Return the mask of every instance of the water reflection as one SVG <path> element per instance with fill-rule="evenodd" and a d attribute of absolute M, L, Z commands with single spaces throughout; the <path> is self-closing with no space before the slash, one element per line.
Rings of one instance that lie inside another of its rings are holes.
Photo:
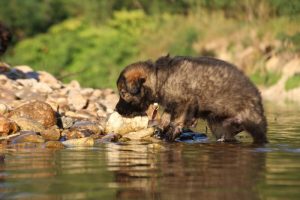
<path fill-rule="evenodd" d="M 169 144 L 165 143 L 155 144 L 140 142 L 121 144 L 111 144 L 101 145 L 93 148 L 52 150 L 37 148 L 0 149 L 0 199 L 206 199 L 210 200 L 221 199 L 300 199 L 300 172 L 300 129 L 299 124 L 300 116 L 293 110 L 278 111 L 268 114 L 269 124 L 269 134 L 270 144 L 263 146 L 253 146 L 248 142 L 237 144 L 219 144 L 212 141 L 204 144 L 187 144 L 181 143 Z"/>

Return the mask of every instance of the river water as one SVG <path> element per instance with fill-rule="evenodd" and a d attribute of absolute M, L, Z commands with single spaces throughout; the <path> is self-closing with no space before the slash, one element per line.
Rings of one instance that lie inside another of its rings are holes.
<path fill-rule="evenodd" d="M 246 199 L 300 199 L 300 109 L 292 107 L 278 108 L 267 105 L 267 115 L 269 123 L 269 131 L 268 135 L 270 143 L 264 146 L 253 146 L 249 137 L 242 135 L 240 144 L 227 144 L 217 143 L 211 138 L 205 143 L 192 144 L 184 143 L 165 143 L 155 144 L 143 142 L 135 142 L 123 144 L 105 144 L 90 148 L 82 148 L 57 150 L 41 149 L 0 149 L 0 199 L 148 199 L 203 199 L 210 200 L 229 199 Z"/>

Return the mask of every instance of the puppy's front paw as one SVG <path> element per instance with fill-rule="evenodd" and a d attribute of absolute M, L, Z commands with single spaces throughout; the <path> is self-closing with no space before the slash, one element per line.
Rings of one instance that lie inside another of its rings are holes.
<path fill-rule="evenodd" d="M 169 126 L 166 131 L 165 134 L 165 136 L 166 140 L 171 142 L 175 140 L 177 136 L 178 137 L 181 133 L 182 132 L 182 128 L 181 126 L 169 125 Z"/>

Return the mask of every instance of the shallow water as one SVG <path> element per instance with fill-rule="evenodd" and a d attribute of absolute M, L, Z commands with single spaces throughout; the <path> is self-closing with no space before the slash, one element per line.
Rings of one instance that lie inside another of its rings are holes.
<path fill-rule="evenodd" d="M 249 137 L 240 136 L 241 144 L 227 144 L 217 143 L 211 138 L 205 143 L 192 144 L 180 143 L 166 144 L 168 143 L 155 144 L 139 142 L 124 144 L 105 144 L 92 148 L 55 150 L 43 149 L 14 149 L 0 150 L 0 199 L 209 199 L 300 199 L 300 109 L 290 108 L 280 109 L 268 106 L 269 135 L 270 143 L 264 146 L 252 146 Z"/>

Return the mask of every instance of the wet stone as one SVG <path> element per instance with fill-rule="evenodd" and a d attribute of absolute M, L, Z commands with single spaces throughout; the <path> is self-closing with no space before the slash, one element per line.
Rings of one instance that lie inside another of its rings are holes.
<path fill-rule="evenodd" d="M 99 134 L 103 131 L 103 127 L 102 130 L 100 128 L 98 124 L 94 122 L 86 121 L 78 121 L 73 124 L 73 126 L 69 129 L 74 130 L 86 130 L 92 133 L 93 134 Z"/>
<path fill-rule="evenodd" d="M 95 140 L 95 144 L 107 143 L 114 142 L 118 142 L 118 141 L 121 137 L 121 135 L 113 133 L 108 133 L 108 134 L 99 139 Z"/>
<path fill-rule="evenodd" d="M 32 143 L 44 143 L 45 141 L 42 136 L 36 134 L 35 132 L 31 131 L 20 131 L 21 135 L 16 137 L 12 139 L 11 143 L 14 144 L 19 143 L 23 143 L 27 142 Z"/>
<path fill-rule="evenodd" d="M 194 143 L 202 143 L 207 141 L 208 139 L 207 135 L 202 133 L 188 132 L 183 132 L 185 133 L 181 133 L 181 135 L 176 139 L 174 140 L 177 142 Z"/>
<path fill-rule="evenodd" d="M 93 133 L 88 130 L 67 130 L 63 132 L 65 137 L 66 137 L 67 140 L 72 139 L 82 138 L 87 137 L 93 135 L 91 134 Z"/>
<path fill-rule="evenodd" d="M 45 143 L 45 147 L 48 148 L 59 149 L 63 149 L 64 147 L 64 145 L 59 141 L 48 141 Z"/>
<path fill-rule="evenodd" d="M 59 140 L 61 135 L 60 134 L 60 130 L 55 126 L 50 128 L 46 130 L 45 130 L 40 133 L 43 138 L 48 141 L 55 141 Z"/>
<path fill-rule="evenodd" d="M 145 128 L 147 129 L 143 129 L 135 132 L 131 132 L 124 135 L 122 136 L 126 138 L 127 138 L 131 140 L 140 140 L 146 137 L 148 137 L 152 135 L 153 135 L 154 131 L 154 128 Z"/>
<path fill-rule="evenodd" d="M 34 121 L 38 122 L 47 128 L 56 125 L 56 115 L 54 111 L 50 105 L 44 102 L 39 101 L 35 101 L 23 105 L 10 112 L 9 117 L 14 118 L 21 117 L 30 119 Z"/>
<path fill-rule="evenodd" d="M 94 144 L 94 139 L 90 137 L 85 137 L 87 138 L 74 139 L 63 141 L 62 144 L 67 147 L 82 147 L 93 146 Z"/>

